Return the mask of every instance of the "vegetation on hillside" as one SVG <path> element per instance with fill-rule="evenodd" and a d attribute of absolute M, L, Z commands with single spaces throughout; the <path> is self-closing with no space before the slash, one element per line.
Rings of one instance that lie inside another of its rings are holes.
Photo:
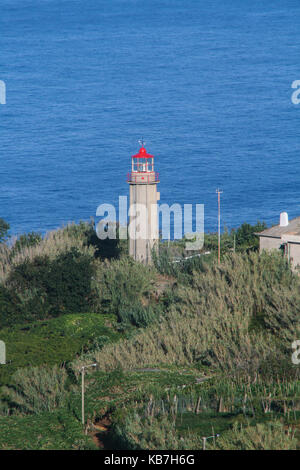
<path fill-rule="evenodd" d="M 128 257 L 126 240 L 98 240 L 92 223 L 73 224 L 43 236 L 33 232 L 7 244 L 9 225 L 0 219 L 0 338 L 7 344 L 7 365 L 0 365 L 0 448 L 77 449 L 100 447 L 119 449 L 202 449 L 204 436 L 219 434 L 219 437 L 207 442 L 207 449 L 293 449 L 300 446 L 300 403 L 299 368 L 291 362 L 291 342 L 300 337 L 300 277 L 292 271 L 280 252 L 259 254 L 256 232 L 265 229 L 265 224 L 259 222 L 254 226 L 244 224 L 235 231 L 222 233 L 222 264 L 217 263 L 217 234 L 206 234 L 204 249 L 194 257 L 187 259 L 183 241 L 161 245 L 152 267 L 142 266 Z M 81 366 L 97 361 L 97 370 L 88 372 L 86 383 L 86 434 L 80 424 L 81 412 Z M 107 431 L 98 433 L 98 423 L 106 422 Z"/>

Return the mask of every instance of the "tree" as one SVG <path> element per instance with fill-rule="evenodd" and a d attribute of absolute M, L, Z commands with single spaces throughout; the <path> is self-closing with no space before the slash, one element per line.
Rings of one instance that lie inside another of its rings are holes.
<path fill-rule="evenodd" d="M 258 221 L 255 225 L 251 225 L 247 223 L 243 223 L 237 230 L 236 235 L 236 239 L 237 247 L 239 251 L 250 250 L 257 250 L 259 246 L 259 237 L 254 233 L 260 232 L 266 229 L 267 225 L 263 222 Z"/>
<path fill-rule="evenodd" d="M 0 293 L 0 314 L 2 305 L 4 310 L 9 300 L 15 312 L 16 322 L 24 322 L 58 316 L 64 313 L 73 313 L 88 312 L 94 304 L 94 292 L 91 285 L 92 278 L 95 274 L 92 256 L 80 253 L 75 247 L 70 250 L 62 253 L 52 260 L 47 256 L 37 256 L 32 260 L 26 259 L 21 263 L 13 267 L 7 281 L 9 299 L 6 292 Z"/>

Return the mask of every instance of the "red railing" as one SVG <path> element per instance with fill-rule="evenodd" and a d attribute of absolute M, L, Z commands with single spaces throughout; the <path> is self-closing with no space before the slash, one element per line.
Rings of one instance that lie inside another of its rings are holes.
<path fill-rule="evenodd" d="M 144 183 L 146 184 L 159 182 L 159 173 L 157 172 L 140 172 L 134 173 L 136 172 L 131 172 L 127 174 L 127 182 L 130 183 L 130 182 L 135 183 L 143 184 Z"/>

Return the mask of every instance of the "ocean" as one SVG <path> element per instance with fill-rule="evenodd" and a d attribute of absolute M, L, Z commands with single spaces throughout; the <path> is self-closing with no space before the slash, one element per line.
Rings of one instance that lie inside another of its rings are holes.
<path fill-rule="evenodd" d="M 9 222 L 12 234 L 34 231 L 44 232 L 72 221 L 87 220 L 95 216 L 98 205 L 104 203 L 117 204 L 119 195 L 128 195 L 127 173 L 130 169 L 130 157 L 139 150 L 138 139 L 145 137 L 147 151 L 155 156 L 155 168 L 160 174 L 161 203 L 205 204 L 205 231 L 217 230 L 217 187 L 221 188 L 222 229 L 263 220 L 269 225 L 278 223 L 280 211 L 287 211 L 290 218 L 300 215 L 300 149 L 299 130 L 300 106 L 292 103 L 292 82 L 300 79 L 300 0 L 211 0 L 0 0 L 0 79 L 6 83 L 6 104 L 0 104 L 0 131 L 1 153 L 0 178 L 0 216 Z"/>

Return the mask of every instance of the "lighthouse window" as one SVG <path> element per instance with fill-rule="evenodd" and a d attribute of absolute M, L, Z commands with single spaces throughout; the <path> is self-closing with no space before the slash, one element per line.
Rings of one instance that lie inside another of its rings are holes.
<path fill-rule="evenodd" d="M 150 159 L 144 158 L 138 158 L 133 160 L 132 171 L 137 172 L 152 172 L 153 170 L 153 160 L 149 158 Z"/>
<path fill-rule="evenodd" d="M 142 172 L 148 171 L 147 170 L 147 163 L 146 159 L 142 159 L 140 158 L 137 163 L 137 171 Z"/>
<path fill-rule="evenodd" d="M 148 171 L 151 172 L 153 171 L 153 161 L 152 159 L 148 159 Z"/>
<path fill-rule="evenodd" d="M 133 171 L 137 171 L 135 172 L 139 171 L 139 159 L 134 159 L 133 162 Z"/>

